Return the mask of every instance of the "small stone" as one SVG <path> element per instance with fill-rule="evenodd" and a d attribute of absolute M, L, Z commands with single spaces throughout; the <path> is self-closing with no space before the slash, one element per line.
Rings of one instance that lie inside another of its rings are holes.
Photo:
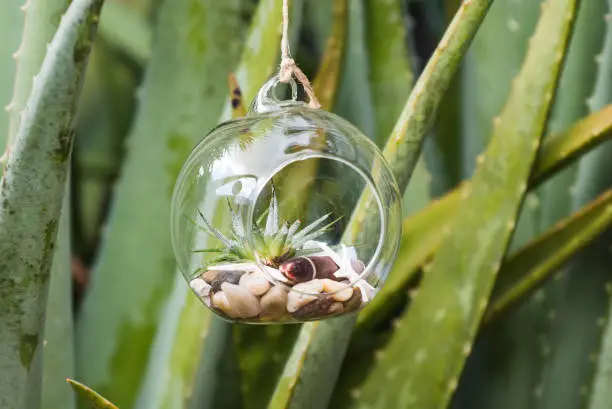
<path fill-rule="evenodd" d="M 353 293 L 352 297 L 349 300 L 344 303 L 345 310 L 344 311 L 345 313 L 352 312 L 357 310 L 361 307 L 362 301 L 362 297 L 361 290 L 359 287 L 355 287 Z"/>
<path fill-rule="evenodd" d="M 252 293 L 257 296 L 261 296 L 267 292 L 270 289 L 271 285 L 262 272 L 258 271 L 254 271 L 256 272 L 247 273 L 241 276 L 239 281 L 239 285 L 245 287 Z"/>
<path fill-rule="evenodd" d="M 279 286 L 274 286 L 260 299 L 261 309 L 261 316 L 272 317 L 279 317 L 285 314 L 286 310 L 287 300 L 288 296 L 286 290 Z"/>
<path fill-rule="evenodd" d="M 223 292 L 220 291 L 215 293 L 214 294 L 212 298 L 212 304 L 213 306 L 230 315 L 228 311 L 230 310 L 230 307 L 229 302 L 226 296 Z"/>
<path fill-rule="evenodd" d="M 223 271 L 209 270 L 200 276 L 211 286 L 212 291 L 215 292 L 220 291 L 223 283 L 238 284 L 241 277 L 244 273 L 243 271 Z"/>
<path fill-rule="evenodd" d="M 317 297 L 317 299 L 313 302 L 308 303 L 292 313 L 293 317 L 300 319 L 317 318 L 329 315 L 329 310 L 331 306 L 334 302 L 330 297 Z"/>
<path fill-rule="evenodd" d="M 344 309 L 344 305 L 340 302 L 336 302 L 332 304 L 331 304 L 328 310 L 328 313 L 333 315 L 334 314 L 338 314 L 342 313 Z"/>
<path fill-rule="evenodd" d="M 326 279 L 322 280 L 323 286 L 323 291 L 327 293 L 334 293 L 330 294 L 331 298 L 335 300 L 335 301 L 344 302 L 350 299 L 353 295 L 354 291 L 352 287 L 342 283 L 332 280 Z"/>
<path fill-rule="evenodd" d="M 258 299 L 250 291 L 243 287 L 226 282 L 221 285 L 221 292 L 214 293 L 213 300 L 213 304 L 228 315 L 235 318 L 250 318 L 258 315 L 261 309 Z"/>
<path fill-rule="evenodd" d="M 295 285 L 292 291 L 289 292 L 287 302 L 287 311 L 291 313 L 295 312 L 307 304 L 312 302 L 319 298 L 317 295 L 310 295 L 313 294 L 320 294 L 323 290 L 323 284 L 321 280 L 312 280 L 307 282 Z"/>
<path fill-rule="evenodd" d="M 211 287 L 204 279 L 200 278 L 196 278 L 190 281 L 190 286 L 199 297 L 208 297 L 210 294 Z"/>
<path fill-rule="evenodd" d="M 326 278 L 335 279 L 334 273 L 339 269 L 338 265 L 334 262 L 332 258 L 328 256 L 301 256 L 288 260 L 279 266 L 279 271 L 289 280 L 294 283 L 301 283 L 310 281 L 319 278 Z"/>

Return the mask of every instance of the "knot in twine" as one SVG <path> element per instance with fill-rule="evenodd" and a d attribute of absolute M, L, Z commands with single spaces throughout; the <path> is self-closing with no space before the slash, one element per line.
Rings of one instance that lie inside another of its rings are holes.
<path fill-rule="evenodd" d="M 320 108 L 321 106 L 316 96 L 309 80 L 302 70 L 298 67 L 293 58 L 291 58 L 289 49 L 288 32 L 289 15 L 288 8 L 288 0 L 283 0 L 283 29 L 281 41 L 281 53 L 282 57 L 278 74 L 280 82 L 287 83 L 290 81 L 293 75 L 301 83 L 309 99 L 309 106 L 313 108 Z"/>

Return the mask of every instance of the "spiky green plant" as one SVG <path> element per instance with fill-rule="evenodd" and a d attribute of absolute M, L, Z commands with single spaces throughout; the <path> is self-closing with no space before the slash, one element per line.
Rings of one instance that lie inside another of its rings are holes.
<path fill-rule="evenodd" d="M 204 268 L 222 262 L 260 261 L 269 266 L 276 268 L 284 262 L 298 255 L 308 254 L 309 250 L 304 251 L 303 246 L 307 243 L 318 238 L 327 232 L 341 217 L 323 225 L 331 214 L 330 212 L 302 227 L 302 223 L 299 219 L 292 222 L 280 220 L 278 201 L 275 189 L 273 188 L 269 205 L 253 225 L 251 231 L 252 239 L 246 236 L 246 227 L 241 213 L 233 209 L 228 200 L 231 216 L 231 235 L 228 239 L 222 232 L 215 228 L 198 208 L 197 212 L 203 224 L 194 223 L 213 238 L 221 242 L 223 246 L 222 248 L 210 248 L 194 250 L 194 252 L 218 254 L 211 259 L 207 260 Z"/>
<path fill-rule="evenodd" d="M 225 323 L 202 306 L 176 268 L 167 225 L 172 187 L 189 150 L 216 124 L 242 115 L 260 87 L 278 68 L 282 0 L 105 0 L 18 0 L 1 1 L 0 96 L 6 105 L 0 139 L 7 142 L 0 185 L 0 409 L 130 408 L 139 409 L 350 409 L 486 409 L 607 409 L 611 406 L 610 235 L 612 231 L 612 183 L 609 158 L 612 140 L 612 1 L 526 0 L 290 0 L 291 51 L 312 80 L 323 108 L 349 119 L 382 148 L 404 194 L 404 226 L 400 252 L 388 280 L 368 307 L 357 315 L 293 326 L 247 326 Z M 206 262 L 255 261 L 261 254 L 270 266 L 305 251 L 306 241 L 319 239 L 335 222 L 328 213 L 305 226 L 291 214 L 282 220 L 275 193 L 256 221 L 252 238 L 247 240 L 240 209 L 201 208 L 193 221 L 208 235 Z M 342 238 L 357 238 L 370 215 L 371 197 L 363 195 Z M 310 163 L 280 181 L 279 190 L 323 171 Z M 300 203 L 317 187 L 313 181 Z M 214 227 L 227 224 L 231 235 Z"/>

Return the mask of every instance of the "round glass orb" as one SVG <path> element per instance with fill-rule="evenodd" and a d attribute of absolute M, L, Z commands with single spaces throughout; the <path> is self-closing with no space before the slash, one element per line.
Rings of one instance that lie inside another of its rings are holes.
<path fill-rule="evenodd" d="M 313 109 L 296 98 L 296 83 L 291 83 L 293 98 L 282 102 L 274 94 L 279 78 L 273 77 L 262 88 L 251 106 L 247 116 L 222 123 L 201 140 L 188 157 L 178 177 L 172 199 L 171 227 L 173 246 L 181 271 L 195 293 L 204 304 L 227 321 L 252 323 L 283 323 L 311 321 L 357 312 L 370 302 L 386 279 L 397 254 L 401 233 L 401 197 L 393 174 L 378 148 L 354 126 L 338 116 L 320 109 Z"/>

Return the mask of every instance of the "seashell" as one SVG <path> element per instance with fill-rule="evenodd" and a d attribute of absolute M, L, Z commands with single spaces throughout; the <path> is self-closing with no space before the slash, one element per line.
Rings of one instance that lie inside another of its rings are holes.
<path fill-rule="evenodd" d="M 199 297 L 208 297 L 210 293 L 211 287 L 204 279 L 200 278 L 196 278 L 190 281 L 190 286 Z"/>
<path fill-rule="evenodd" d="M 332 258 L 328 256 L 301 256 L 289 260 L 280 265 L 279 270 L 287 279 L 294 283 L 300 283 L 310 281 L 319 278 L 325 278 L 334 279 L 336 278 L 333 273 L 339 269 L 338 265 L 334 262 Z"/>
<path fill-rule="evenodd" d="M 272 317 L 279 317 L 285 314 L 286 310 L 288 296 L 286 290 L 278 286 L 274 286 L 262 297 L 260 301 L 261 307 L 261 316 Z"/>
<path fill-rule="evenodd" d="M 352 297 L 354 292 L 353 287 L 347 285 L 343 283 L 328 279 L 324 279 L 320 281 L 323 283 L 323 291 L 327 293 L 334 293 L 329 295 L 334 301 L 344 302 L 348 300 Z"/>
<path fill-rule="evenodd" d="M 260 296 L 264 294 L 270 289 L 271 285 L 262 272 L 256 271 L 255 272 L 247 273 L 241 276 L 239 281 L 239 285 L 245 287 L 252 293 L 257 296 Z"/>
<path fill-rule="evenodd" d="M 316 318 L 329 315 L 329 310 L 331 306 L 335 302 L 329 297 L 318 297 L 315 301 L 304 305 L 300 308 L 292 313 L 293 317 L 301 319 L 308 318 Z"/>
<path fill-rule="evenodd" d="M 258 315 L 261 309 L 258 299 L 250 291 L 243 287 L 226 282 L 221 285 L 221 291 L 214 294 L 213 299 L 213 304 L 229 316 L 236 318 L 250 318 Z"/>
<path fill-rule="evenodd" d="M 293 313 L 305 305 L 314 301 L 320 297 L 311 294 L 320 294 L 323 290 L 323 284 L 321 280 L 315 280 L 317 279 L 295 285 L 292 291 L 289 292 L 287 302 L 287 312 Z M 304 294 L 300 292 L 309 293 L 309 294 Z"/>
<path fill-rule="evenodd" d="M 200 276 L 211 286 L 212 291 L 215 292 L 220 291 L 222 284 L 226 282 L 232 284 L 238 284 L 241 277 L 244 273 L 244 271 L 234 270 L 235 271 L 215 270 L 209 270 Z"/>

